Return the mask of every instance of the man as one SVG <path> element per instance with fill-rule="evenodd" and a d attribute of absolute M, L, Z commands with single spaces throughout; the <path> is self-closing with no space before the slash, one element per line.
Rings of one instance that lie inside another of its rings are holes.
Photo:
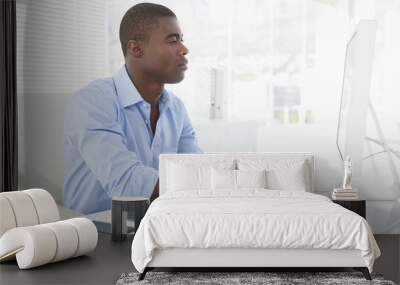
<path fill-rule="evenodd" d="M 179 83 L 184 77 L 184 73 L 187 68 L 187 49 L 183 44 L 182 34 L 175 14 L 169 9 L 161 5 L 142 3 L 130 8 L 123 17 L 120 27 L 120 38 L 122 50 L 125 57 L 125 65 L 111 78 L 96 80 L 79 91 L 71 99 L 66 110 L 64 134 L 65 177 L 64 182 L 64 202 L 65 206 L 86 214 L 109 209 L 111 205 L 111 196 L 142 196 L 154 199 L 158 196 L 158 166 L 160 153 L 200 153 L 201 149 L 197 145 L 195 134 L 182 101 L 164 89 L 164 83 Z"/>

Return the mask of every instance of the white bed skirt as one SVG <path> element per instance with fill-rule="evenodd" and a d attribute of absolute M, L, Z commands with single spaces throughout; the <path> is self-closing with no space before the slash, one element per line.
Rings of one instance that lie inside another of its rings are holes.
<path fill-rule="evenodd" d="M 171 248 L 162 250 L 156 249 L 153 258 L 146 267 L 365 267 L 367 266 L 361 255 L 360 250 L 340 250 L 318 249 L 226 249 L 228 248 L 221 249 Z"/>

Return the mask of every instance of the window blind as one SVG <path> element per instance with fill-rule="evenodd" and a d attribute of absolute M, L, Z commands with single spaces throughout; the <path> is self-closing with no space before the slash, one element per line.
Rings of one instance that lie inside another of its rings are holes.
<path fill-rule="evenodd" d="M 107 75 L 108 68 L 107 49 L 107 6 L 105 0 L 70 0 L 66 1 L 54 0 L 17 0 L 17 63 L 18 91 L 33 94 L 71 93 L 93 79 Z"/>

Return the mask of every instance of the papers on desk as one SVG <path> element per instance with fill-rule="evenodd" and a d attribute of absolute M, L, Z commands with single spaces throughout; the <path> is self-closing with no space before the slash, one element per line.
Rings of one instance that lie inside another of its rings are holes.
<path fill-rule="evenodd" d="M 111 221 L 111 210 L 104 210 L 106 211 L 96 212 L 91 214 L 85 215 L 85 217 L 93 221 L 97 228 L 99 232 L 107 233 L 111 233 L 112 232 Z M 132 216 L 132 218 L 128 217 L 127 223 L 128 229 L 130 228 L 134 229 L 134 220 Z M 130 230 L 129 232 L 128 230 L 128 234 L 131 234 Z"/>
<path fill-rule="evenodd" d="M 97 212 L 90 214 L 86 215 L 87 218 L 93 221 L 97 228 L 99 232 L 107 233 L 111 233 L 111 210 L 104 210 L 106 211 Z"/>

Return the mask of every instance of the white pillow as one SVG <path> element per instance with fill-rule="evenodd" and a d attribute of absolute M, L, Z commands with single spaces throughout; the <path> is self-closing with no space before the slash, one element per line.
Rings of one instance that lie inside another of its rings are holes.
<path fill-rule="evenodd" d="M 309 179 L 309 164 L 308 160 L 284 159 L 240 159 L 238 162 L 238 166 L 240 170 L 256 170 L 267 169 L 267 189 L 282 190 L 305 191 L 311 191 L 311 187 Z"/>
<path fill-rule="evenodd" d="M 167 172 L 168 175 L 167 180 L 167 191 L 183 191 L 196 189 L 199 190 L 207 190 L 211 189 L 211 167 L 203 166 L 186 165 L 182 164 L 170 163 L 169 162 Z"/>
<path fill-rule="evenodd" d="M 267 188 L 267 171 L 264 169 L 260 170 L 238 170 L 236 171 L 237 177 L 237 187 L 238 189 L 243 188 Z"/>
<path fill-rule="evenodd" d="M 212 189 L 217 191 L 220 190 L 236 190 L 236 170 L 226 169 L 222 169 L 212 168 L 211 173 Z"/>
<path fill-rule="evenodd" d="M 271 170 L 267 172 L 268 189 L 279 190 L 306 191 L 306 183 L 303 166 L 302 167 L 291 169 L 292 168 L 281 170 L 283 169 L 277 169 Z"/>

